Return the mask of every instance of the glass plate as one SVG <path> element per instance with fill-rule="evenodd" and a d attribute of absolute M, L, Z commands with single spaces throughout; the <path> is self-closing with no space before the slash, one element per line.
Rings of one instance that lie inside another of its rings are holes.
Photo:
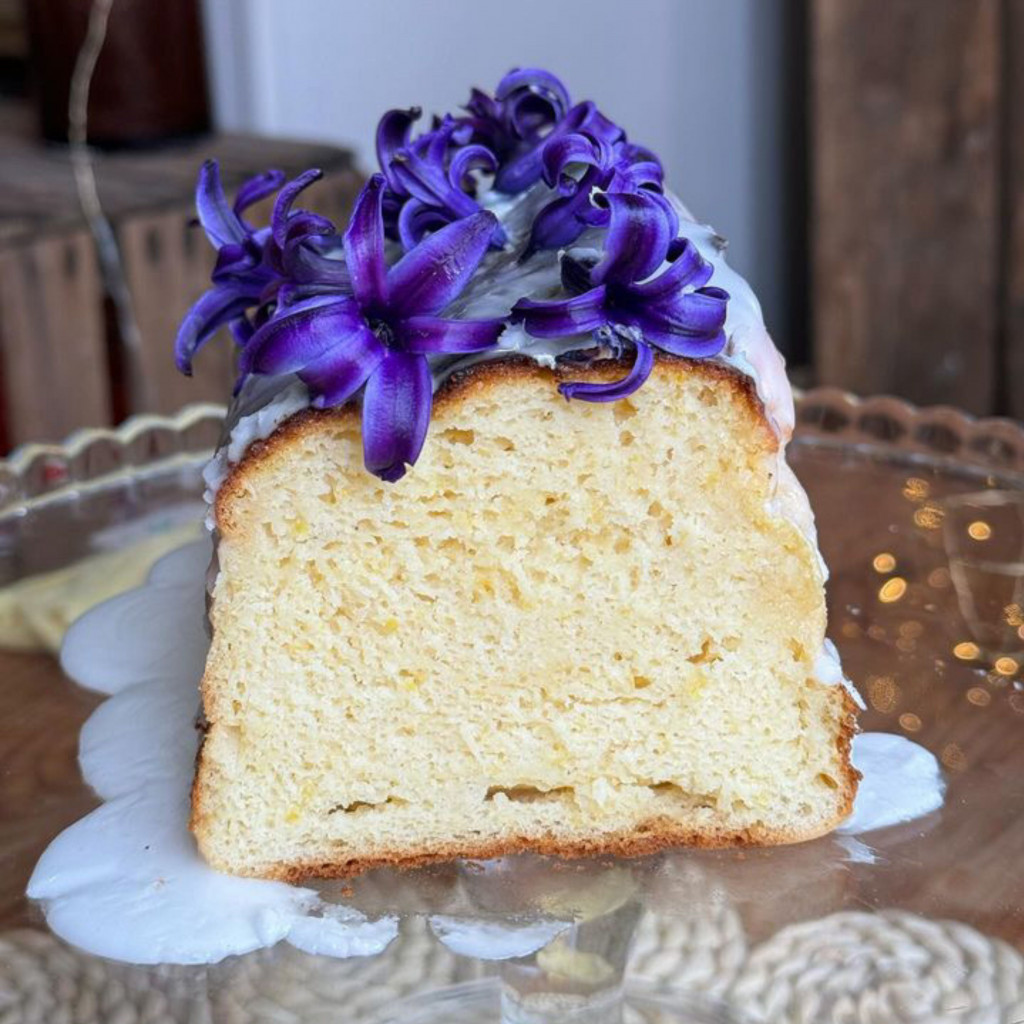
<path fill-rule="evenodd" d="M 404 911 L 400 937 L 380 956 L 344 961 L 312 956 L 283 945 L 206 968 L 137 968 L 83 955 L 54 939 L 21 895 L 35 859 L 56 832 L 96 804 L 76 772 L 76 732 L 99 698 L 73 687 L 43 653 L 0 653 L 0 1022 L 255 1022 L 600 1021 L 1001 1022 L 1024 1021 L 1024 431 L 1011 421 L 976 421 L 952 409 L 917 410 L 891 397 L 861 401 L 825 388 L 801 395 L 790 461 L 810 494 L 829 567 L 830 633 L 868 704 L 861 728 L 904 734 L 936 753 L 949 786 L 945 807 L 926 818 L 854 838 L 832 837 L 784 849 L 676 853 L 649 860 L 553 865 L 530 857 L 491 865 L 450 865 L 402 876 L 378 873 L 356 880 L 336 895 L 369 912 Z M 82 434 L 66 446 L 26 449 L 0 466 L 0 586 L 72 563 L 165 510 L 193 506 L 201 491 L 200 468 L 220 430 L 221 408 L 195 407 L 170 420 L 148 417 L 119 430 Z M 525 906 L 555 914 L 562 904 L 574 906 L 573 927 L 537 951 L 518 944 Z M 618 965 L 628 953 L 627 1009 L 617 999 Z M 499 962 L 497 953 L 525 953 Z"/>

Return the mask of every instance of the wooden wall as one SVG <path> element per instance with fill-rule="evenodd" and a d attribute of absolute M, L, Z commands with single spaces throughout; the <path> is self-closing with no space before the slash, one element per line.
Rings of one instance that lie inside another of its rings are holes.
<path fill-rule="evenodd" d="M 1024 0 L 809 0 L 812 346 L 817 380 L 866 394 L 890 391 L 922 404 L 949 403 L 979 414 L 1024 414 L 1024 88 Z"/>

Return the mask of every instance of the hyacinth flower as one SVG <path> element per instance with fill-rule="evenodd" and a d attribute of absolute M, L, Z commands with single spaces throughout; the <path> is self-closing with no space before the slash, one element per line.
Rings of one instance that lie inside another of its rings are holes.
<path fill-rule="evenodd" d="M 564 119 L 570 107 L 570 98 L 565 86 L 555 75 L 538 68 L 514 69 L 501 79 L 493 97 L 475 87 L 465 107 L 467 114 L 459 120 L 472 129 L 474 139 L 487 146 L 497 156 L 501 166 L 495 178 L 494 187 L 499 192 L 513 194 L 523 191 L 539 179 L 540 169 L 537 151 L 546 134 Z"/>
<path fill-rule="evenodd" d="M 180 325 L 175 344 L 175 359 L 178 370 L 191 376 L 193 356 L 222 325 L 238 323 L 237 338 L 242 342 L 249 334 L 244 322 L 246 311 L 259 304 L 266 289 L 277 278 L 274 270 L 264 261 L 264 252 L 270 233 L 268 228 L 256 229 L 241 216 L 247 208 L 277 191 L 286 179 L 282 171 L 271 170 L 242 183 L 233 206 L 228 203 L 221 181 L 217 162 L 209 159 L 201 167 L 196 188 L 196 206 L 199 222 L 211 244 L 217 249 L 216 264 L 211 276 L 213 285 L 190 309 Z"/>
<path fill-rule="evenodd" d="M 365 468 L 385 481 L 397 481 L 418 458 L 428 429 L 432 405 L 432 375 L 427 356 L 477 352 L 494 346 L 505 326 L 504 320 L 450 320 L 439 315 L 461 292 L 487 252 L 497 220 L 492 213 L 483 210 L 439 228 L 391 267 L 386 265 L 383 204 L 386 182 L 381 174 L 372 177 L 361 192 L 342 242 L 352 294 L 318 294 L 284 305 L 255 333 L 245 353 L 247 371 L 262 374 L 295 373 L 307 384 L 317 408 L 337 407 L 362 390 L 362 431 Z"/>
<path fill-rule="evenodd" d="M 646 149 L 621 139 L 611 141 L 598 135 L 583 131 L 551 138 L 541 152 L 543 180 L 560 194 L 542 209 L 536 217 L 528 243 L 520 259 L 525 260 L 539 250 L 557 248 L 571 244 L 589 227 L 609 225 L 610 211 L 607 205 L 592 201 L 599 192 L 618 193 L 642 193 L 663 210 L 673 236 L 678 228 L 678 216 L 663 192 L 663 170 L 656 156 Z"/>
<path fill-rule="evenodd" d="M 560 301 L 519 300 L 512 309 L 512 321 L 522 323 L 529 334 L 545 339 L 595 332 L 597 338 L 617 350 L 628 344 L 636 350 L 633 366 L 623 379 L 608 383 L 572 382 L 558 385 L 563 396 L 595 402 L 614 401 L 632 394 L 645 382 L 654 365 L 654 348 L 678 356 L 705 358 L 719 354 L 726 342 L 724 327 L 729 294 L 722 289 L 708 284 L 713 269 L 689 240 L 675 237 L 676 228 L 656 198 L 646 192 L 601 194 L 594 199 L 609 212 L 609 222 L 604 251 L 600 260 L 584 262 L 567 253 L 562 260 L 563 283 L 572 296 Z M 660 274 L 652 276 L 667 259 L 670 263 Z"/>
<path fill-rule="evenodd" d="M 473 195 L 475 184 L 471 172 L 479 169 L 493 174 L 498 165 L 496 156 L 485 145 L 469 142 L 470 130 L 447 115 L 430 131 L 412 140 L 412 127 L 422 114 L 419 108 L 390 110 L 379 122 L 376 139 L 377 156 L 389 190 L 385 200 L 386 224 L 406 249 L 411 249 L 428 233 L 462 218 L 471 216 L 481 209 Z M 501 224 L 496 222 L 492 244 L 500 248 L 507 242 Z"/>
<path fill-rule="evenodd" d="M 266 307 L 274 302 L 283 283 L 291 279 L 301 285 L 343 286 L 347 277 L 342 262 L 328 259 L 315 250 L 317 243 L 335 231 L 331 222 L 310 212 L 291 209 L 297 195 L 321 175 L 317 170 L 308 171 L 285 186 L 285 175 L 274 169 L 242 183 L 233 206 L 226 199 L 216 161 L 204 162 L 197 180 L 196 204 L 199 221 L 212 245 L 219 251 L 211 278 L 213 286 L 191 308 L 180 325 L 175 344 L 175 360 L 180 371 L 190 376 L 194 355 L 222 325 L 229 325 L 238 344 L 244 348 L 255 329 L 246 314 L 255 308 L 258 318 L 265 316 Z M 256 228 L 241 216 L 246 209 L 278 191 L 270 227 Z"/>
<path fill-rule="evenodd" d="M 624 132 L 599 112 L 593 103 L 586 102 L 571 106 L 568 91 L 557 77 L 541 68 L 513 69 L 501 80 L 493 98 L 475 88 L 465 107 L 467 114 L 458 121 L 472 128 L 473 140 L 486 146 L 499 159 L 493 186 L 496 191 L 506 194 L 518 194 L 542 179 L 541 149 L 546 142 L 566 134 L 585 131 L 610 142 L 622 137 Z"/>

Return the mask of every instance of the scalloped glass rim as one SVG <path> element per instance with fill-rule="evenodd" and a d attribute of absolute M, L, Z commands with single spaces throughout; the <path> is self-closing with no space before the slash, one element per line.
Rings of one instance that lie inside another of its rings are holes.
<path fill-rule="evenodd" d="M 61 444 L 26 445 L 0 461 L 0 513 L 23 509 L 40 501 L 113 482 L 126 474 L 138 475 L 150 467 L 164 469 L 175 459 L 193 463 L 209 458 L 222 432 L 226 406 L 211 404 L 189 405 L 173 416 L 143 415 L 133 417 L 117 428 L 78 431 Z M 953 407 L 940 406 L 920 408 L 893 396 L 860 398 L 836 388 L 818 388 L 797 394 L 797 429 L 794 443 L 810 440 L 817 444 L 893 448 L 931 462 L 950 460 L 969 463 L 1018 479 L 1024 486 L 1024 425 L 1004 418 L 975 418 Z"/>
<path fill-rule="evenodd" d="M 965 463 L 998 474 L 1004 482 L 1015 482 L 1024 487 L 1024 425 L 1007 418 L 976 418 L 956 408 L 947 406 L 917 407 L 902 399 L 891 396 L 861 398 L 837 388 L 824 387 L 796 393 L 796 428 L 794 443 L 809 442 L 819 446 L 835 445 L 865 450 L 884 448 L 890 458 L 896 450 L 911 462 L 919 460 L 932 465 L 955 464 L 962 467 Z"/>
<path fill-rule="evenodd" d="M 148 469 L 163 471 L 177 462 L 188 465 L 207 461 L 221 436 L 227 406 L 214 404 L 196 404 L 187 406 L 171 417 L 149 414 L 133 416 L 116 428 L 88 429 L 77 431 L 60 444 L 30 444 L 17 448 L 6 459 L 0 460 L 0 514 L 25 510 L 36 503 L 53 501 L 82 491 L 112 484 L 126 476 L 143 476 Z"/>

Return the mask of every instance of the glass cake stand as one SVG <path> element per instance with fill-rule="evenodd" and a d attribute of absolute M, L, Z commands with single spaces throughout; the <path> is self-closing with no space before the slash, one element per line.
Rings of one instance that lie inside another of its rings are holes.
<path fill-rule="evenodd" d="M 83 954 L 54 938 L 22 895 L 32 865 L 54 834 L 97 803 L 77 774 L 77 729 L 101 699 L 68 683 L 50 656 L 29 651 L 0 653 L 0 1022 L 68 1022 L 266 1024 L 549 1022 L 731 1022 L 1013 1024 L 1024 1019 L 1024 430 L 1009 421 L 975 421 L 951 409 L 916 410 L 890 397 L 859 401 L 834 390 L 816 390 L 801 396 L 791 460 L 815 507 L 823 553 L 830 567 L 830 633 L 869 706 L 861 727 L 906 735 L 933 752 L 944 767 L 946 805 L 927 817 L 856 837 L 835 835 L 792 847 L 735 851 L 680 851 L 648 859 L 559 862 L 532 857 L 456 863 L 404 874 L 381 872 L 318 887 L 325 899 L 401 920 L 398 938 L 376 956 L 342 960 L 310 955 L 282 945 L 204 967 L 134 967 Z M 195 406 L 173 419 L 143 418 L 115 432 L 84 433 L 63 446 L 26 449 L 0 466 L 0 597 L 17 580 L 59 570 L 106 546 L 196 513 L 201 466 L 218 434 L 223 409 Z"/>

